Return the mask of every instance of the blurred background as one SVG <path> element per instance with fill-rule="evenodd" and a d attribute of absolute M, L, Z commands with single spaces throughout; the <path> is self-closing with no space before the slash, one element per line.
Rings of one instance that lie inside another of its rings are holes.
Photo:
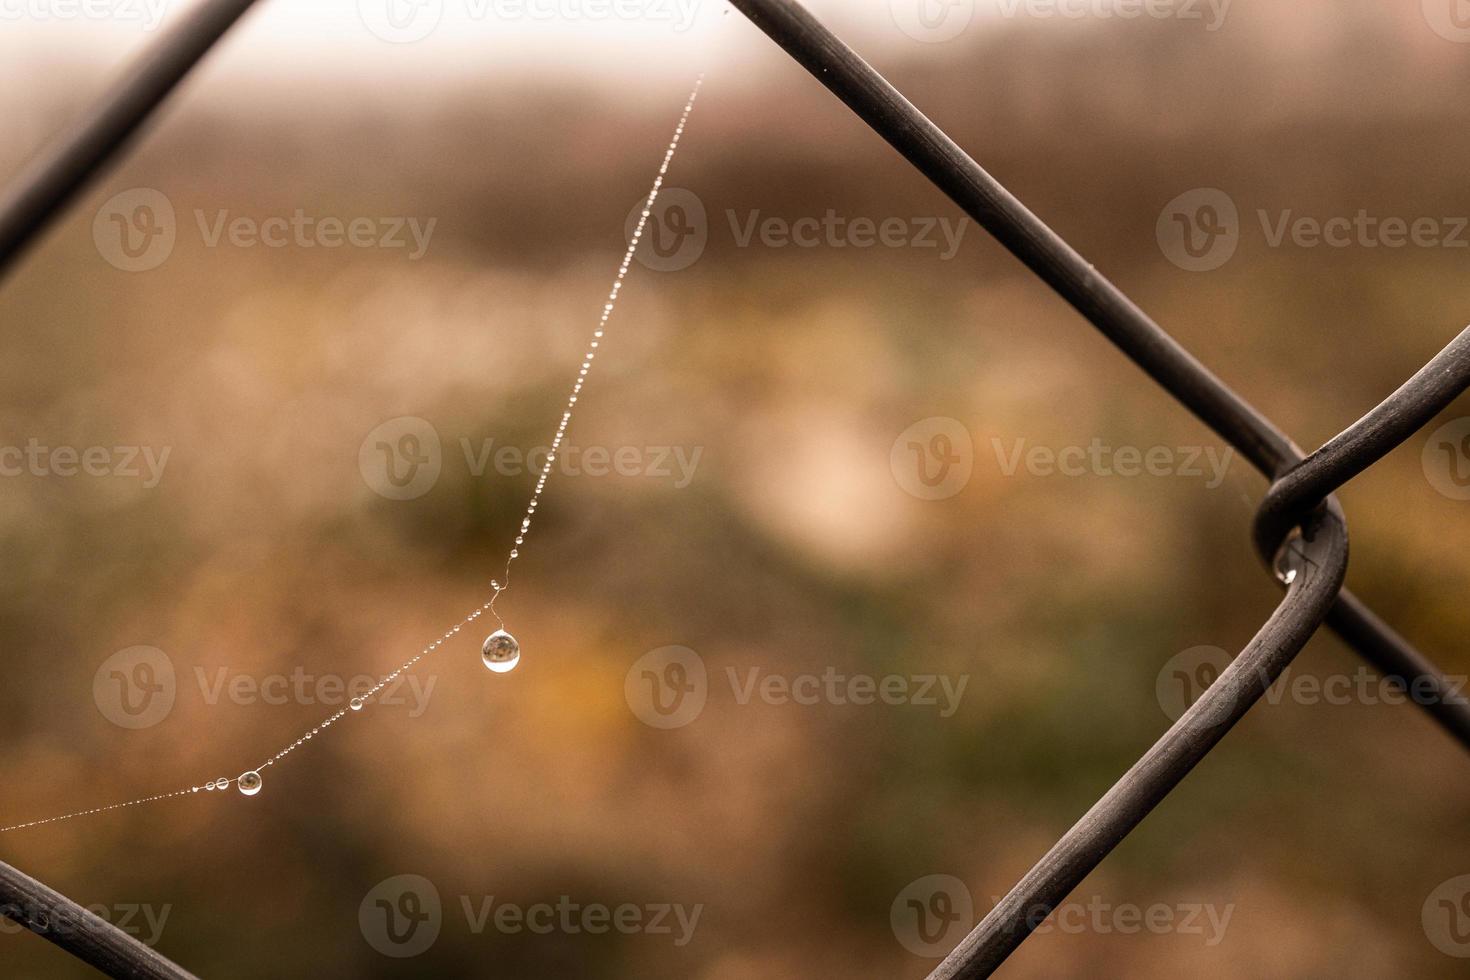
<path fill-rule="evenodd" d="M 409 8 L 264 0 L 192 76 L 125 160 L 77 203 L 0 289 L 0 517 L 5 729 L 0 825 L 194 787 L 254 767 L 342 708 L 356 678 L 387 673 L 488 599 L 536 477 L 524 458 L 549 440 L 628 233 L 695 74 L 710 75 L 571 430 L 500 610 L 524 648 L 519 670 L 492 676 L 478 662 L 483 620 L 422 661 L 397 701 L 351 715 L 267 771 L 260 796 L 208 792 L 3 835 L 0 856 L 134 931 L 201 976 L 920 977 L 1164 731 L 1196 679 L 1247 642 L 1279 597 L 1249 548 L 1248 525 L 1265 483 L 723 3 L 643 3 L 610 17 L 563 5 L 544 17 L 452 0 Z M 991 171 L 1209 365 L 1308 448 L 1318 445 L 1393 391 L 1469 321 L 1469 25 L 1451 4 L 1318 0 L 1181 3 L 1125 19 L 1118 4 L 830 2 L 814 7 Z M 1274 694 L 1074 894 L 1070 911 L 1013 956 L 1003 976 L 1449 977 L 1470 953 L 1470 760 L 1418 709 L 1392 703 L 1342 643 L 1321 635 Z M 1470 620 L 1464 401 L 1341 493 L 1354 533 L 1350 586 L 1453 675 L 1470 674 Z M 184 6 L 116 2 L 84 17 L 37 0 L 0 22 L 0 172 L 8 175 L 100 93 Z M 89 975 L 43 940 L 0 930 L 7 977 Z M 581 914 L 633 907 L 640 925 L 593 933 Z M 542 903 L 580 910 L 537 932 L 515 918 Z M 1314 239 L 1302 219 L 1356 221 L 1341 245 Z M 1097 445 L 1084 467 L 1051 469 L 1044 454 Z M 1128 477 L 1127 452 L 1157 448 L 1158 466 Z M 1425 232 L 1395 246 L 1389 218 Z"/>

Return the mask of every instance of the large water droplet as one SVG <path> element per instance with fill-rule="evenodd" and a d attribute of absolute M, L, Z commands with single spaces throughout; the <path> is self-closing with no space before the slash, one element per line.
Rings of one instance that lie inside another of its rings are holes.
<path fill-rule="evenodd" d="M 254 796 L 262 790 L 263 780 L 259 772 L 251 771 L 243 774 L 237 779 L 237 787 L 244 796 Z"/>
<path fill-rule="evenodd" d="M 490 670 L 497 673 L 506 673 L 512 670 L 518 665 L 520 657 L 520 648 L 517 640 L 505 630 L 498 630 L 486 639 L 482 649 L 482 656 L 485 666 Z"/>

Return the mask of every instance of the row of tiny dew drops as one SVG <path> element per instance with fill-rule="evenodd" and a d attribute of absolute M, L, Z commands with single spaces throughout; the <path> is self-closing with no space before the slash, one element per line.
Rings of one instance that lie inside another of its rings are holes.
<path fill-rule="evenodd" d="M 511 569 L 528 534 L 554 462 L 602 342 L 638 248 L 704 82 L 702 73 L 691 90 L 626 250 L 561 417 L 548 456 L 507 557 L 503 579 L 492 581 L 493 597 L 366 691 L 259 766 L 234 778 L 220 777 L 198 786 L 126 802 L 3 827 L 3 833 L 199 793 L 227 790 L 233 784 L 244 796 L 256 796 L 263 787 L 262 772 L 276 764 L 351 713 L 359 713 L 371 704 L 381 691 L 487 613 L 495 618 L 499 627 L 482 646 L 482 660 L 490 671 L 503 674 L 514 669 L 520 661 L 520 646 L 494 608 L 498 599 L 509 587 Z"/>

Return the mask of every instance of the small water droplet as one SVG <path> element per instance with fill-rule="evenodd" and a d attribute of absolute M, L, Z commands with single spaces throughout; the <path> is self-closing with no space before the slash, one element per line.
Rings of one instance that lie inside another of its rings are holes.
<path fill-rule="evenodd" d="M 249 771 L 238 777 L 237 784 L 239 791 L 246 796 L 253 796 L 258 794 L 261 790 L 263 783 L 261 775 L 256 771 Z"/>
<path fill-rule="evenodd" d="M 353 698 L 350 703 L 351 710 L 356 711 L 362 710 L 364 703 L 362 698 Z"/>
<path fill-rule="evenodd" d="M 512 670 L 518 665 L 520 657 L 520 648 L 517 640 L 505 630 L 498 630 L 485 640 L 482 650 L 482 658 L 486 667 L 493 672 L 506 673 Z"/>

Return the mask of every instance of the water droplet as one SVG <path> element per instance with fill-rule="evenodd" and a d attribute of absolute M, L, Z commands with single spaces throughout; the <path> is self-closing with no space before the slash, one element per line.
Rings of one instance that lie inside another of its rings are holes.
<path fill-rule="evenodd" d="M 364 703 L 362 698 L 353 698 L 350 703 L 351 710 L 355 711 L 359 711 L 363 708 Z"/>
<path fill-rule="evenodd" d="M 505 630 L 498 630 L 485 640 L 482 650 L 482 656 L 485 666 L 494 673 L 506 673 L 512 670 L 518 665 L 520 657 L 520 648 L 517 640 Z"/>
<path fill-rule="evenodd" d="M 237 784 L 239 791 L 246 796 L 253 796 L 258 794 L 261 790 L 263 783 L 261 775 L 256 771 L 249 771 L 238 777 Z"/>

